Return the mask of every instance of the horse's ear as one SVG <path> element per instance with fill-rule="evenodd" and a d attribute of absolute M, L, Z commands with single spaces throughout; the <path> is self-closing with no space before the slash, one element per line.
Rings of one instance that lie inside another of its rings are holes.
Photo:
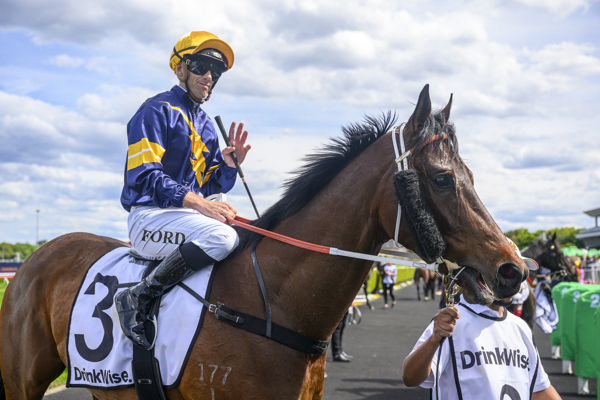
<path fill-rule="evenodd" d="M 422 130 L 424 126 L 425 122 L 429 116 L 431 112 L 431 103 L 429 93 L 429 84 L 426 84 L 420 93 L 418 101 L 415 109 L 413 113 L 409 119 L 407 124 L 412 130 L 416 134 Z"/>
<path fill-rule="evenodd" d="M 451 93 L 450 98 L 448 103 L 441 112 L 444 117 L 444 119 L 446 123 L 449 121 L 450 117 L 450 113 L 453 97 L 453 93 L 452 95 Z"/>
<path fill-rule="evenodd" d="M 554 232 L 552 236 L 552 241 L 555 241 L 557 236 L 557 232 Z"/>

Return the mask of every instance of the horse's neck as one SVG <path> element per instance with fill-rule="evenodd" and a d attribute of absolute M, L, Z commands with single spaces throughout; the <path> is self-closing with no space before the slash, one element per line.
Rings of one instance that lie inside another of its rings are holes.
<path fill-rule="evenodd" d="M 274 308 L 280 308 L 280 312 L 290 313 L 298 318 L 295 322 L 303 331 L 321 338 L 325 335 L 331 333 L 361 287 L 370 270 L 371 262 L 330 255 L 275 245 L 271 242 L 263 242 L 256 251 L 269 252 L 279 252 L 275 263 L 265 267 L 271 277 L 269 285 L 277 295 L 273 300 Z M 279 233 L 321 245 L 359 252 L 374 253 L 379 249 L 383 238 L 373 214 L 377 202 L 374 197 L 379 180 L 380 170 L 366 171 L 350 164 L 343 172 L 344 176 L 337 178 L 298 213 L 282 222 L 276 229 Z M 360 175 L 361 180 L 354 179 Z"/>

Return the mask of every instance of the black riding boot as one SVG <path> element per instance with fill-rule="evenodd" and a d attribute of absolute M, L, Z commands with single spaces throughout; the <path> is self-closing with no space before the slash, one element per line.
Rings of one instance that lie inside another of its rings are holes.
<path fill-rule="evenodd" d="M 145 349 L 151 349 L 154 345 L 154 337 L 151 342 L 147 339 L 145 323 L 155 323 L 155 320 L 151 320 L 149 315 L 155 300 L 175 285 L 196 271 L 207 265 L 216 262 L 200 249 L 191 243 L 185 243 L 170 254 L 146 277 L 137 285 L 119 292 L 115 297 L 115 304 L 119 317 L 122 330 L 126 336 L 139 346 Z"/>

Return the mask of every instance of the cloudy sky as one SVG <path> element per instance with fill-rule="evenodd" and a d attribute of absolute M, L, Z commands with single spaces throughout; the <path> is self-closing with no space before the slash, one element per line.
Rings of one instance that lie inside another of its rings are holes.
<path fill-rule="evenodd" d="M 127 239 L 126 214 L 119 203 L 126 146 L 126 123 L 144 99 L 177 83 L 168 65 L 171 49 L 180 36 L 192 30 L 209 30 L 229 42 L 236 53 L 234 68 L 223 76 L 205 108 L 209 115 L 220 115 L 227 127 L 232 120 L 245 122 L 253 147 L 242 167 L 259 209 L 264 211 L 281 196 L 281 185 L 301 163 L 304 156 L 340 134 L 341 127 L 388 110 L 396 111 L 402 121 L 409 117 L 422 86 L 428 82 L 434 107 L 442 108 L 454 92 L 453 114 L 462 156 L 474 174 L 479 195 L 504 231 L 522 227 L 533 230 L 562 226 L 591 227 L 595 222 L 582 211 L 600 207 L 600 5 L 597 0 L 265 0 L 245 1 L 147 0 L 3 0 L 0 24 L 0 241 L 33 243 L 76 230 Z M 239 180 L 229 198 L 241 216 L 252 218 L 255 214 Z"/>

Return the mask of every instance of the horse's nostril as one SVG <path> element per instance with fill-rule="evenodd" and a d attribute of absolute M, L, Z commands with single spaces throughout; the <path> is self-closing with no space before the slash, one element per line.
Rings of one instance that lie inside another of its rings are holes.
<path fill-rule="evenodd" d="M 497 285 L 494 290 L 498 298 L 507 298 L 512 296 L 518 292 L 520 284 L 523 279 L 524 275 L 517 265 L 511 263 L 507 263 L 502 265 L 498 268 L 496 276 L 497 280 Z"/>
<path fill-rule="evenodd" d="M 502 276 L 506 279 L 512 279 L 516 276 L 517 272 L 512 264 L 505 264 L 500 267 L 499 271 Z"/>

